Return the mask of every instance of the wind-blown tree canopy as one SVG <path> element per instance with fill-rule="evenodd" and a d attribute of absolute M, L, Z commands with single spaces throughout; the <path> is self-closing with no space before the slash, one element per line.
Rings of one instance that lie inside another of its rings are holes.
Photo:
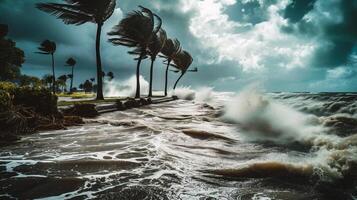
<path fill-rule="evenodd" d="M 72 58 L 69 58 L 66 62 L 66 66 L 72 67 L 71 68 L 71 75 L 69 76 L 71 80 L 70 87 L 70 91 L 71 93 L 73 88 L 74 72 L 74 66 L 76 65 L 76 61 L 75 59 L 71 57 Z"/>
<path fill-rule="evenodd" d="M 168 73 L 171 62 L 181 51 L 181 47 L 180 42 L 176 39 L 166 39 L 166 40 L 162 49 L 161 48 L 161 53 L 160 57 L 163 57 L 165 60 L 165 62 L 167 65 L 165 73 L 165 96 L 167 96 L 168 84 Z"/>
<path fill-rule="evenodd" d="M 100 38 L 103 24 L 111 17 L 115 9 L 116 5 L 116 0 L 62 0 L 66 3 L 63 4 L 59 3 L 41 3 L 37 4 L 37 8 L 43 11 L 51 14 L 62 20 L 65 24 L 69 24 L 80 25 L 90 22 L 97 24 L 96 47 L 97 73 L 98 86 L 97 95 L 97 99 L 104 99 L 103 92 L 102 66 L 101 62 L 100 47 Z"/>
<path fill-rule="evenodd" d="M 152 97 L 153 73 L 154 63 L 158 54 L 159 54 L 165 43 L 167 38 L 166 32 L 162 29 L 160 29 L 159 32 L 152 37 L 152 40 L 148 47 L 148 53 L 150 56 L 151 60 L 150 73 L 149 92 L 149 97 Z"/>
<path fill-rule="evenodd" d="M 181 75 L 180 76 L 175 83 L 173 89 L 175 90 L 177 85 L 179 81 L 184 75 L 187 71 L 191 64 L 192 64 L 193 60 L 192 56 L 186 51 L 182 51 L 172 60 L 174 61 L 174 65 L 171 66 L 173 66 L 181 71 Z"/>
<path fill-rule="evenodd" d="M 52 84 L 52 90 L 54 94 L 56 91 L 56 84 L 55 67 L 54 54 L 56 51 L 56 43 L 52 41 L 48 40 L 46 40 L 42 42 L 38 48 L 41 51 L 36 53 L 47 55 L 51 55 L 52 61 L 52 79 L 53 77 Z"/>
<path fill-rule="evenodd" d="M 111 32 L 108 33 L 109 36 L 114 36 L 108 40 L 114 45 L 118 45 L 125 46 L 131 48 L 135 48 L 131 51 L 127 53 L 139 56 L 135 59 L 137 60 L 136 77 L 137 81 L 136 92 L 135 98 L 140 98 L 140 67 L 141 61 L 147 57 L 148 47 L 152 40 L 152 37 L 158 33 L 161 27 L 162 23 L 161 19 L 157 15 L 153 13 L 148 9 L 140 6 L 141 10 L 132 12 L 126 15 L 119 23 L 119 24 L 113 27 Z"/>
<path fill-rule="evenodd" d="M 24 56 L 25 58 L 24 52 L 20 49 L 16 47 L 16 43 L 10 39 L 4 38 L 7 36 L 8 30 L 8 26 L 4 24 L 0 24 L 0 81 L 14 81 L 20 78 L 21 74 L 20 72 L 20 68 L 24 62 Z"/>

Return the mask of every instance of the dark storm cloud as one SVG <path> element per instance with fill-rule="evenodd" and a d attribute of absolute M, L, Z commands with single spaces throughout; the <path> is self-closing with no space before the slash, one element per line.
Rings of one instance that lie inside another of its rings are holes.
<path fill-rule="evenodd" d="M 284 17 L 290 20 L 290 22 L 294 23 L 300 21 L 305 15 L 306 14 L 313 9 L 314 5 L 314 3 L 317 1 L 315 0 L 293 0 L 286 8 L 284 12 Z"/>
<path fill-rule="evenodd" d="M 349 0 L 335 1 L 329 5 L 327 2 L 333 2 L 329 0 L 320 1 L 312 0 L 295 0 L 290 3 L 285 10 L 284 17 L 288 19 L 290 23 L 288 26 L 282 27 L 282 30 L 288 33 L 305 35 L 314 38 L 317 34 L 325 45 L 321 45 L 317 50 L 313 60 L 311 64 L 316 67 L 333 68 L 346 64 L 350 56 L 353 52 L 353 49 L 356 44 L 357 38 L 357 28 L 356 24 L 357 18 L 357 0 Z M 319 15 L 314 15 L 314 20 L 304 18 L 304 17 L 314 12 Z M 326 21 L 326 15 L 332 19 Z M 320 9 L 317 12 L 316 9 Z"/>
<path fill-rule="evenodd" d="M 215 47 L 204 48 L 202 44 L 203 38 L 193 35 L 192 28 L 192 19 L 198 16 L 197 2 L 204 2 L 205 0 L 190 1 L 180 0 L 119 0 L 115 13 L 104 26 L 102 41 L 102 48 L 103 66 L 105 71 L 113 71 L 117 79 L 125 80 L 135 74 L 135 62 L 132 56 L 127 54 L 128 48 L 122 47 L 115 47 L 107 42 L 108 38 L 106 34 L 126 13 L 138 9 L 138 5 L 142 5 L 151 9 L 163 19 L 163 27 L 167 32 L 169 38 L 179 38 L 183 47 L 191 53 L 194 59 L 193 67 L 199 67 L 199 73 L 188 73 L 182 80 L 183 85 L 204 86 L 211 86 L 221 90 L 235 90 L 255 81 L 263 81 L 267 89 L 276 91 L 285 90 L 306 91 L 316 80 L 324 83 L 315 84 L 315 89 L 324 84 L 326 74 L 330 75 L 339 71 L 327 71 L 344 64 L 353 51 L 357 37 L 356 14 L 357 0 L 291 0 L 285 9 L 281 10 L 279 14 L 287 20 L 288 25 L 280 27 L 283 32 L 298 38 L 308 38 L 315 39 L 319 45 L 310 62 L 304 68 L 284 69 L 276 65 L 284 58 L 270 57 L 265 70 L 257 69 L 251 73 L 244 72 L 237 61 L 222 60 L 218 62 Z M 0 0 L 0 23 L 7 23 L 10 27 L 10 37 L 16 41 L 18 46 L 25 50 L 27 60 L 22 70 L 26 73 L 40 76 L 50 72 L 48 57 L 34 53 L 40 42 L 45 39 L 50 39 L 57 42 L 56 62 L 57 66 L 56 70 L 58 75 L 69 73 L 69 69 L 63 66 L 68 57 L 75 57 L 78 63 L 76 84 L 84 80 L 95 76 L 95 25 L 87 24 L 80 26 L 66 25 L 54 17 L 35 9 L 35 3 L 42 2 L 53 2 L 58 0 Z M 231 33 L 242 33 L 242 28 L 255 34 L 255 28 L 271 19 L 271 6 L 278 5 L 282 1 L 274 0 L 237 0 L 235 4 L 224 6 L 222 12 L 234 23 L 238 22 L 245 25 Z M 156 82 L 155 88 L 162 87 L 164 68 L 162 64 L 162 59 L 158 59 L 155 66 Z M 150 63 L 147 59 L 142 66 L 142 75 L 147 78 Z M 342 15 L 341 20 L 326 19 L 323 13 L 338 17 Z M 350 73 L 348 75 L 339 78 L 353 80 L 357 73 Z M 170 73 L 170 82 L 177 78 L 178 74 Z M 206 33 L 207 30 L 203 29 L 204 34 L 217 34 L 214 32 Z M 238 46 L 234 51 L 245 51 Z M 349 66 L 345 66 L 347 72 L 350 72 Z M 188 5 L 187 9 L 181 8 Z M 250 47 L 254 48 L 254 43 Z"/>
<path fill-rule="evenodd" d="M 65 29 L 61 26 L 61 22 L 53 18 L 48 17 L 47 13 L 39 12 L 35 7 L 35 3 L 42 2 L 38 0 L 0 0 L 0 23 L 9 25 L 10 37 L 16 39 L 17 41 L 21 40 L 37 42 L 40 42 L 46 38 L 53 40 L 59 43 L 64 43 L 68 44 L 77 42 L 73 36 L 73 30 L 69 30 Z"/>

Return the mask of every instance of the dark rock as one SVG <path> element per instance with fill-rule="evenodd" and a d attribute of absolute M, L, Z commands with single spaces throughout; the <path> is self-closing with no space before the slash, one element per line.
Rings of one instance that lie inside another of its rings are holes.
<path fill-rule="evenodd" d="M 128 98 L 128 99 L 124 104 L 125 107 L 129 109 L 131 108 L 135 108 L 140 106 L 140 103 L 134 99 L 132 98 Z"/>
<path fill-rule="evenodd" d="M 64 119 L 64 126 L 75 126 L 84 124 L 84 122 L 82 118 L 78 116 L 64 116 L 63 121 Z"/>
<path fill-rule="evenodd" d="M 150 98 L 147 99 L 148 104 L 152 104 L 152 99 Z"/>
<path fill-rule="evenodd" d="M 144 98 L 140 98 L 139 102 L 141 106 L 148 105 L 149 104 L 147 100 Z"/>
<path fill-rule="evenodd" d="M 63 114 L 66 116 L 77 116 L 89 118 L 93 118 L 98 116 L 99 114 L 97 110 L 96 109 L 96 105 L 94 104 L 75 104 L 74 106 L 68 109 L 63 110 Z"/>
<path fill-rule="evenodd" d="M 121 111 L 125 110 L 126 108 L 122 101 L 121 100 L 117 100 L 116 103 L 117 109 Z"/>
<path fill-rule="evenodd" d="M 174 95 L 171 97 L 175 100 L 178 100 L 179 99 L 178 96 Z"/>

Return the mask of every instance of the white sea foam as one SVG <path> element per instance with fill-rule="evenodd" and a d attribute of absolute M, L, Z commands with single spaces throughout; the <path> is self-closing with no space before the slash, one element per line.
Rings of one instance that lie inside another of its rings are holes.
<path fill-rule="evenodd" d="M 117 97 L 122 96 L 126 97 L 127 96 L 131 97 L 135 96 L 136 88 L 136 76 L 133 76 L 128 79 L 124 81 L 119 81 L 114 79 L 110 81 L 105 81 L 104 86 L 105 97 Z M 149 90 L 149 84 L 141 75 L 140 78 L 140 88 L 141 94 L 147 94 Z"/>

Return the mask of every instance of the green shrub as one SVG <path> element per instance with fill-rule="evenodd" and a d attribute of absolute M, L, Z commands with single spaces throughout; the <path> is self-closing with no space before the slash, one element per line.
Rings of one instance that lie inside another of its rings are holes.
<path fill-rule="evenodd" d="M 8 93 L 10 100 L 12 97 L 12 104 L 16 106 L 22 106 L 32 108 L 36 112 L 40 114 L 47 115 L 53 115 L 58 113 L 57 106 L 57 96 L 53 95 L 49 89 L 38 87 L 32 87 L 26 86 L 22 87 L 18 87 L 14 84 L 9 82 L 0 82 L 0 91 L 3 91 L 0 101 L 4 98 L 4 102 L 0 102 L 0 109 L 2 108 L 6 108 L 8 99 L 5 93 Z"/>
<path fill-rule="evenodd" d="M 45 115 L 51 115 L 56 114 L 58 113 L 57 106 L 57 96 L 53 95 L 50 90 L 44 88 L 22 87 L 18 87 L 15 89 L 13 103 L 15 105 L 21 105 L 25 107 L 29 107 L 33 108 L 36 112 Z"/>
<path fill-rule="evenodd" d="M 14 92 L 17 86 L 16 85 L 16 84 L 9 82 L 0 82 L 0 90 L 2 90 L 8 92 L 10 94 L 14 94 Z"/>
<path fill-rule="evenodd" d="M 0 88 L 0 112 L 4 112 L 10 109 L 11 105 L 12 105 L 11 100 L 10 94 L 4 90 L 1 90 Z"/>

